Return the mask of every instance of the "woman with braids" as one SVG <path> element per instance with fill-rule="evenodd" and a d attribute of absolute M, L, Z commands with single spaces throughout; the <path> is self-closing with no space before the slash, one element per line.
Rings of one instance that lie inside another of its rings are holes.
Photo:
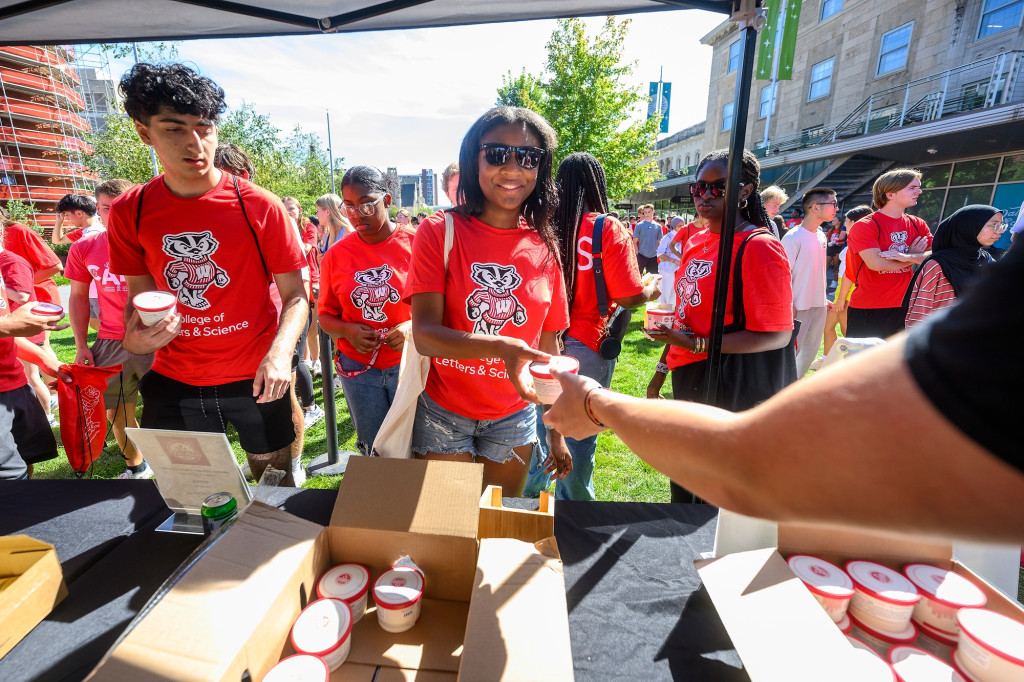
<path fill-rule="evenodd" d="M 414 231 L 408 226 L 397 225 L 388 218 L 392 198 L 384 176 L 376 167 L 356 166 L 347 171 L 341 180 L 342 206 L 356 228 L 354 234 L 328 249 L 322 263 L 322 286 L 318 309 L 320 326 L 337 344 L 335 364 L 356 433 L 357 448 L 362 455 L 369 455 L 375 438 L 395 396 L 406 325 L 411 316 L 408 302 L 403 300 L 410 269 Z"/>
<path fill-rule="evenodd" d="M 540 115 L 522 108 L 497 107 L 484 114 L 467 132 L 460 149 L 459 206 L 447 215 L 438 212 L 420 224 L 414 241 L 411 273 L 405 294 L 411 301 L 414 338 L 419 352 L 433 358 L 426 387 L 419 399 L 411 447 L 418 458 L 484 463 L 484 484 L 501 485 L 505 495 L 521 495 L 536 439 L 536 393 L 527 367 L 531 361 L 546 361 L 558 353 L 556 334 L 568 326 L 568 308 L 556 240 L 550 220 L 557 199 L 551 172 L 555 133 Z M 562 477 L 572 467 L 560 435 L 552 431 L 554 470 Z M 446 221 L 454 226 L 454 241 L 446 255 Z"/>
<path fill-rule="evenodd" d="M 354 232 L 352 226 L 341 211 L 342 199 L 337 194 L 327 193 L 317 198 L 315 202 L 316 210 L 316 216 L 320 226 L 324 233 L 322 249 L 322 253 L 326 253 L 328 248 L 348 235 Z"/>
<path fill-rule="evenodd" d="M 562 266 L 569 306 L 569 327 L 563 338 L 563 354 L 576 358 L 580 362 L 579 373 L 596 380 L 604 387 L 610 386 L 616 360 L 603 358 L 598 351 L 608 320 L 618 307 L 633 308 L 660 296 L 660 284 L 655 277 L 646 286 L 642 283 L 630 232 L 616 219 L 607 215 L 603 222 L 600 248 L 607 294 L 608 314 L 603 317 L 599 312 L 593 265 L 592 246 L 595 222 L 599 215 L 608 213 L 606 176 L 600 162 L 589 153 L 577 152 L 565 158 L 557 170 L 558 206 L 554 218 L 554 228 L 561 254 L 565 255 Z M 564 439 L 572 457 L 572 471 L 556 483 L 556 499 L 594 500 L 593 473 L 597 436 L 582 440 Z M 527 495 L 535 496 L 549 485 L 548 469 L 552 462 L 552 457 L 538 466 L 540 452 L 531 471 Z"/>
<path fill-rule="evenodd" d="M 722 339 L 722 363 L 715 406 L 734 411 L 746 410 L 770 397 L 797 378 L 793 345 L 793 301 L 789 263 L 781 244 L 767 228 L 769 219 L 758 192 L 760 166 L 752 153 L 744 149 L 738 211 L 735 221 L 728 294 L 724 314 L 725 332 Z M 650 333 L 651 338 L 667 344 L 647 394 L 656 398 L 667 373 L 671 369 L 673 399 L 702 402 L 707 368 L 707 349 L 710 337 L 720 235 L 726 211 L 725 201 L 727 149 L 715 150 L 698 163 L 696 181 L 689 186 L 698 215 L 708 220 L 708 230 L 695 235 L 685 245 L 676 277 L 677 310 L 672 326 L 658 325 L 662 331 Z M 691 495 L 673 483 L 672 502 L 689 502 Z"/>

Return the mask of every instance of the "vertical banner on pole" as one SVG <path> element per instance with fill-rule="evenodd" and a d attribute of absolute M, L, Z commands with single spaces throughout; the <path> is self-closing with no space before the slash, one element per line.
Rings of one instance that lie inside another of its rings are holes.
<path fill-rule="evenodd" d="M 795 53 L 795 45 L 800 13 L 802 5 L 802 0 L 787 0 L 785 7 L 785 16 L 779 57 L 778 80 L 791 80 Z"/>
<path fill-rule="evenodd" d="M 660 131 L 662 133 L 668 133 L 669 127 L 669 116 L 671 93 L 671 83 L 666 82 L 662 84 L 661 111 L 662 115 Z"/>
<path fill-rule="evenodd" d="M 756 79 L 767 80 L 772 78 L 777 32 L 780 16 L 780 4 L 783 0 L 767 0 L 766 6 L 767 16 L 767 23 L 760 33 L 758 47 L 758 54 L 756 68 Z"/>
<path fill-rule="evenodd" d="M 671 88 L 671 83 L 667 83 L 659 81 L 650 83 L 649 94 L 650 98 L 647 117 L 648 119 L 660 113 L 662 118 L 660 124 L 659 133 L 668 133 L 668 122 Z"/>

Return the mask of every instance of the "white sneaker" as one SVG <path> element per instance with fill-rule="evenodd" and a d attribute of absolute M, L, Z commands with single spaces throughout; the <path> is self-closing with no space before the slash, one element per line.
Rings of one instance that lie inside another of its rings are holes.
<path fill-rule="evenodd" d="M 252 476 L 250 467 L 247 461 L 240 464 L 239 463 L 239 467 L 244 478 L 248 479 Z"/>
<path fill-rule="evenodd" d="M 305 468 L 300 465 L 297 471 L 293 470 L 292 474 L 295 487 L 300 487 L 307 481 L 307 476 Z"/>
<path fill-rule="evenodd" d="M 315 364 L 311 359 L 303 359 L 302 362 L 311 371 L 313 371 Z"/>
<path fill-rule="evenodd" d="M 325 416 L 324 410 L 315 404 L 311 408 L 304 410 L 304 430 L 308 430 Z"/>
<path fill-rule="evenodd" d="M 144 463 L 144 469 L 137 473 L 134 472 L 130 469 L 127 468 L 116 478 L 125 480 L 134 479 L 152 479 L 155 475 L 151 467 L 146 463 Z"/>
<path fill-rule="evenodd" d="M 51 394 L 49 404 L 52 411 L 58 407 L 58 398 L 56 394 Z"/>
<path fill-rule="evenodd" d="M 313 376 L 321 376 L 322 372 L 322 369 L 320 360 L 316 360 L 316 361 L 312 363 L 311 370 Z"/>
<path fill-rule="evenodd" d="M 50 428 L 57 428 L 59 425 L 59 421 L 53 413 L 49 413 L 47 417 Z"/>

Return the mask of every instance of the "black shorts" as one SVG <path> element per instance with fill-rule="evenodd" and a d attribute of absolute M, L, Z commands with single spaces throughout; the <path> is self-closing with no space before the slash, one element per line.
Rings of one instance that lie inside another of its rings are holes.
<path fill-rule="evenodd" d="M 903 330 L 905 326 L 906 311 L 903 307 L 889 308 L 860 308 L 848 307 L 847 312 L 847 330 L 846 337 L 851 338 L 878 338 L 885 339 Z"/>
<path fill-rule="evenodd" d="M 845 242 L 827 246 L 826 253 L 827 256 L 830 257 L 838 256 L 846 246 Z"/>
<path fill-rule="evenodd" d="M 210 386 L 194 386 L 177 381 L 151 370 L 141 379 L 140 394 L 143 399 L 143 412 L 140 426 L 144 428 L 209 432 L 224 432 L 229 423 L 237 430 L 241 447 L 249 454 L 265 454 L 277 451 L 292 444 L 296 436 L 292 418 L 291 391 L 271 403 L 258 403 L 252 395 L 253 380 L 245 380 Z"/>
<path fill-rule="evenodd" d="M 33 464 L 56 458 L 58 454 L 56 441 L 43 409 L 35 393 L 30 386 L 26 385 L 0 394 L 0 459 L 4 464 L 1 469 L 15 469 L 19 466 L 8 461 L 14 448 L 26 464 Z"/>

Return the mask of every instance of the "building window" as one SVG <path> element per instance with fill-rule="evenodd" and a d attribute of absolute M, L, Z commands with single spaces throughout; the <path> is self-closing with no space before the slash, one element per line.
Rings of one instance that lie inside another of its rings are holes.
<path fill-rule="evenodd" d="M 771 114 L 774 115 L 776 110 L 776 102 L 773 97 L 775 85 L 774 83 L 762 88 L 760 94 L 760 101 L 759 118 L 766 118 L 769 114 L 769 109 L 771 110 Z"/>
<path fill-rule="evenodd" d="M 876 75 L 881 75 L 904 68 L 907 63 L 911 35 L 914 22 L 910 22 L 892 31 L 886 33 L 882 36 Z"/>
<path fill-rule="evenodd" d="M 728 69 L 727 73 L 731 73 L 738 70 L 741 64 L 741 48 L 740 41 L 736 41 L 729 46 L 729 56 Z"/>
<path fill-rule="evenodd" d="M 834 58 L 830 58 L 812 66 L 808 98 L 809 101 L 828 96 L 830 89 L 833 70 Z"/>
<path fill-rule="evenodd" d="M 843 0 L 823 0 L 821 10 L 820 20 L 822 21 L 836 14 L 842 10 Z"/>
<path fill-rule="evenodd" d="M 734 120 L 734 102 L 731 102 L 723 106 L 723 114 L 722 131 L 724 132 L 732 129 Z"/>
<path fill-rule="evenodd" d="M 687 168 L 691 165 L 691 157 L 688 153 L 685 158 L 685 162 Z"/>
<path fill-rule="evenodd" d="M 1019 27 L 1024 11 L 1024 0 L 985 0 L 983 4 L 982 15 L 978 35 L 979 39 L 987 37 L 1005 30 Z"/>

